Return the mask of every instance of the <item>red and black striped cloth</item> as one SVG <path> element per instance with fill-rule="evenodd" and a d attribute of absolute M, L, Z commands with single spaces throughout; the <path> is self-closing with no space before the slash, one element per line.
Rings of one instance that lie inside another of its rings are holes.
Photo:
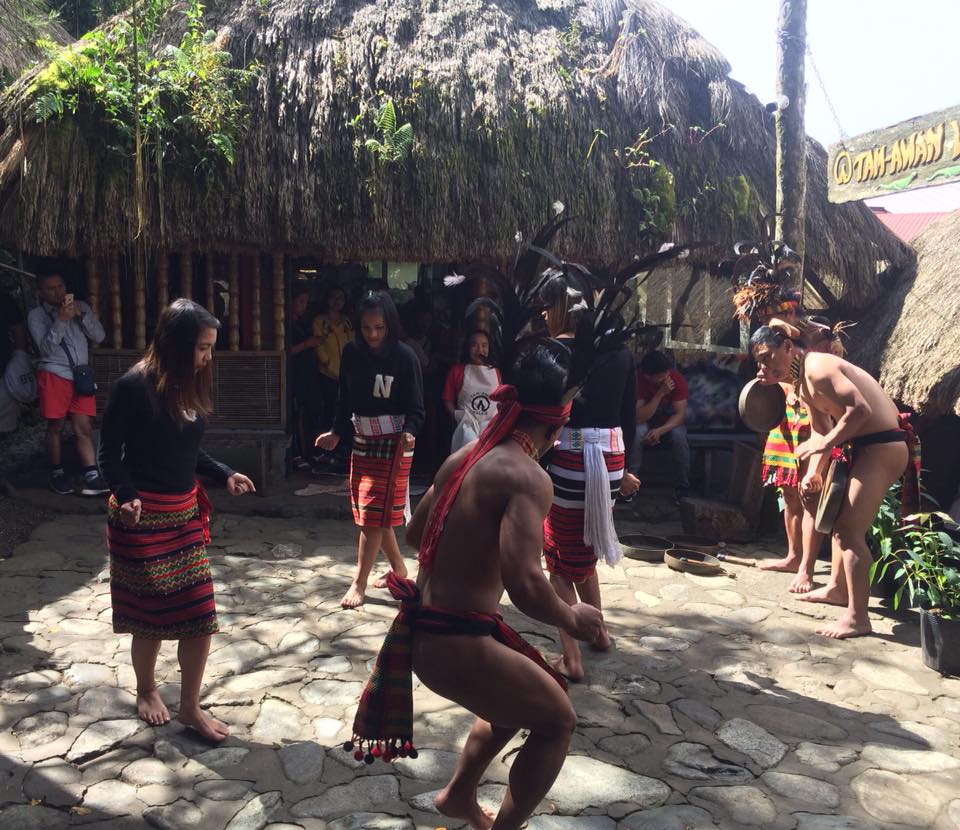
<path fill-rule="evenodd" d="M 539 652 L 503 621 L 501 615 L 469 611 L 453 611 L 421 605 L 421 592 L 415 583 L 390 571 L 387 576 L 387 586 L 394 598 L 401 601 L 401 607 L 383 643 L 374 668 L 363 690 L 353 726 L 353 740 L 346 743 L 343 749 L 354 752 L 355 759 L 372 763 L 376 757 L 388 762 L 397 757 L 416 756 L 413 740 L 412 652 L 413 635 L 415 631 L 444 635 L 490 636 L 515 651 L 527 657 L 548 673 L 565 691 L 568 687 L 565 678 L 548 665 Z"/>
<path fill-rule="evenodd" d="M 370 436 L 354 434 L 349 477 L 352 510 L 355 524 L 361 527 L 373 527 L 390 528 L 403 525 L 408 501 L 408 485 L 414 450 L 403 450 L 400 445 L 403 433 L 398 433 Z"/>
<path fill-rule="evenodd" d="M 110 582 L 114 633 L 132 633 L 136 637 L 158 640 L 202 637 L 219 631 L 211 571 L 207 555 L 209 504 L 201 487 L 186 493 L 164 494 L 138 491 L 143 508 L 138 525 L 131 527 L 124 526 L 120 519 L 120 506 L 112 494 L 108 501 L 107 542 L 110 558 Z"/>
<path fill-rule="evenodd" d="M 563 577 L 574 583 L 581 583 L 595 574 L 598 557 L 593 548 L 584 542 L 584 511 L 586 492 L 586 477 L 583 451 L 556 450 L 551 454 L 548 472 L 554 485 L 554 496 L 552 505 L 544 523 L 544 554 L 548 571 Z M 621 452 L 604 452 L 603 457 L 609 477 L 611 500 L 618 496 L 625 465 L 625 455 Z"/>

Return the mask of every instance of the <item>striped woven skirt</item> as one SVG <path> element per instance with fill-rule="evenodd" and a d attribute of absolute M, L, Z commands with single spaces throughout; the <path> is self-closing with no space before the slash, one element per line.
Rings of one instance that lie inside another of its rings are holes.
<path fill-rule="evenodd" d="M 809 439 L 811 432 L 809 414 L 800 403 L 788 403 L 782 423 L 769 432 L 764 448 L 761 477 L 765 485 L 795 488 L 799 486 L 799 463 L 796 457 L 796 446 Z"/>
<path fill-rule="evenodd" d="M 409 519 L 409 478 L 413 457 L 413 450 L 402 450 L 400 445 L 402 434 L 402 417 L 397 431 L 377 434 L 369 426 L 375 419 L 354 417 L 355 428 L 351 458 L 349 479 L 352 511 L 355 524 L 360 527 L 390 528 L 402 525 Z M 392 416 L 381 416 L 381 420 Z"/>
<path fill-rule="evenodd" d="M 121 524 L 119 506 L 113 494 L 108 501 L 107 540 L 110 557 L 110 581 L 114 631 L 152 640 L 181 639 L 210 635 L 219 631 L 211 571 L 206 549 L 208 538 L 205 523 L 207 514 L 205 493 L 199 497 L 197 488 L 187 493 L 159 494 L 141 491 L 137 494 L 142 503 L 141 521 L 133 528 Z"/>
<path fill-rule="evenodd" d="M 585 530 L 586 474 L 583 449 L 558 449 L 552 453 L 547 471 L 552 479 L 554 490 L 553 502 L 544 524 L 544 553 L 548 572 L 580 584 L 595 574 L 599 554 L 584 540 Z M 611 501 L 617 497 L 624 471 L 625 459 L 620 438 L 620 442 L 602 453 L 609 483 Z M 565 446 L 561 438 L 561 447 Z"/>

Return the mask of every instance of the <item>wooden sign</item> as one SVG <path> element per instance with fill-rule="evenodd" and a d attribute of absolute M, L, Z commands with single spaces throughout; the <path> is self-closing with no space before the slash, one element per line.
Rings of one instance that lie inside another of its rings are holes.
<path fill-rule="evenodd" d="M 828 158 L 828 200 L 833 203 L 842 203 L 960 181 L 960 105 L 946 110 L 914 118 L 889 127 L 844 140 L 830 146 Z"/>

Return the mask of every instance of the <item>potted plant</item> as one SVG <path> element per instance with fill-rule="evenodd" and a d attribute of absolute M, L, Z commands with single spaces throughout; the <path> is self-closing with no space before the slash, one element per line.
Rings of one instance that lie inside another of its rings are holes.
<path fill-rule="evenodd" d="M 891 602 L 902 582 L 894 578 L 894 572 L 887 568 L 878 567 L 890 554 L 894 547 L 897 532 L 901 525 L 900 512 L 900 482 L 895 482 L 885 495 L 876 517 L 867 534 L 867 542 L 873 556 L 874 564 L 871 573 L 871 586 L 873 595 Z"/>
<path fill-rule="evenodd" d="M 921 648 L 925 665 L 944 674 L 960 674 L 960 540 L 957 527 L 949 515 L 939 512 L 911 515 L 894 536 L 872 568 L 871 577 L 882 581 L 891 568 L 894 580 L 902 581 L 893 598 L 894 609 L 898 609 L 906 593 L 911 605 L 920 607 L 921 621 Z"/>

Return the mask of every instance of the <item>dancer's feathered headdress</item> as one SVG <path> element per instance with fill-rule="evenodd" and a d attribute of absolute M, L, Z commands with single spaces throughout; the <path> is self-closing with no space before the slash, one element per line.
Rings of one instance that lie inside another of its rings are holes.
<path fill-rule="evenodd" d="M 472 267 L 462 279 L 457 275 L 445 279 L 446 285 L 458 284 L 468 277 L 485 277 L 493 284 L 497 299 L 482 297 L 471 302 L 465 313 L 467 318 L 482 308 L 488 310 L 488 332 L 502 369 L 512 366 L 522 352 L 537 345 L 546 345 L 568 369 L 566 401 L 575 397 L 599 355 L 620 346 L 649 326 L 640 322 L 624 323 L 623 310 L 633 295 L 638 278 L 645 280 L 663 263 L 685 256 L 691 250 L 707 243 L 665 247 L 655 254 L 637 258 L 621 270 L 596 273 L 581 264 L 562 260 L 548 249 L 559 230 L 574 218 L 557 215 L 540 229 L 529 242 L 517 233 L 517 251 L 511 271 L 505 275 L 492 266 Z M 543 319 L 543 313 L 565 301 L 567 313 L 575 320 L 574 336 L 561 342 L 550 337 Z"/>
<path fill-rule="evenodd" d="M 764 311 L 769 314 L 799 313 L 800 295 L 789 286 L 800 283 L 801 257 L 783 242 L 771 238 L 770 227 L 771 217 L 765 217 L 761 225 L 760 240 L 743 240 L 734 245 L 735 260 L 727 264 L 736 288 L 733 300 L 735 318 L 745 322 L 753 321 Z"/>

